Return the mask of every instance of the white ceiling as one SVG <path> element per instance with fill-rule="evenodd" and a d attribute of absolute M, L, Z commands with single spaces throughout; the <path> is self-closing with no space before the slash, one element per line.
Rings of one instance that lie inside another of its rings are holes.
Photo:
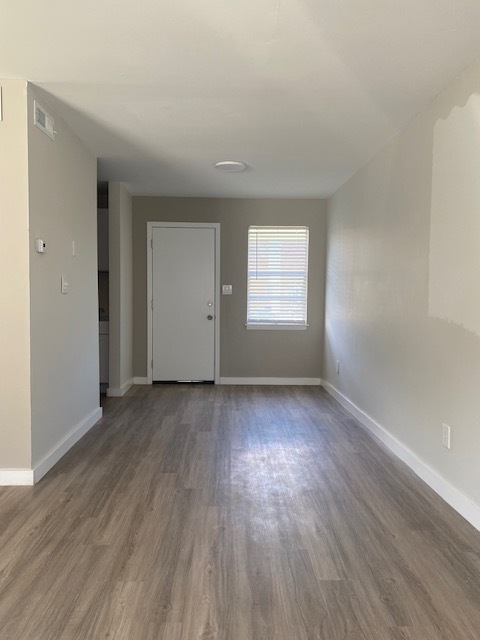
<path fill-rule="evenodd" d="M 54 97 L 64 118 L 99 159 L 99 179 L 125 181 L 132 193 L 186 196 L 266 197 L 322 197 L 330 195 L 450 81 L 480 53 L 480 0 L 168 0 L 48 0 L 2 0 L 0 11 L 0 77 L 27 78 Z M 231 159 L 245 161 L 251 168 L 243 174 L 223 174 L 213 169 L 213 162 Z"/>

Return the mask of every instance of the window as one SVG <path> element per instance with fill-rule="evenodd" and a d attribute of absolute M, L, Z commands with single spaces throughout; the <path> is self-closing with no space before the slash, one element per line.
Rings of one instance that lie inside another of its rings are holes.
<path fill-rule="evenodd" d="M 247 295 L 247 328 L 252 329 L 290 329 L 307 329 L 307 291 L 309 227 L 286 226 L 282 227 L 250 226 L 248 232 L 248 272 Z"/>

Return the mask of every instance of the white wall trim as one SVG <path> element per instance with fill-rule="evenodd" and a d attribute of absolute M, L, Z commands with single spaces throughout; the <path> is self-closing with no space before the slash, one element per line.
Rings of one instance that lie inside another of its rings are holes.
<path fill-rule="evenodd" d="M 431 488 L 474 527 L 480 531 L 480 507 L 450 483 L 405 445 L 389 433 L 387 429 L 383 427 L 357 406 L 331 384 L 324 380 L 323 385 L 326 391 L 331 395 L 365 427 L 387 446 L 394 454 L 408 466 Z"/>
<path fill-rule="evenodd" d="M 157 227 L 182 228 L 207 228 L 214 229 L 215 233 L 215 329 L 214 380 L 216 384 L 220 384 L 220 310 L 221 306 L 220 285 L 220 257 L 221 227 L 220 223 L 205 223 L 171 222 L 147 221 L 147 364 L 147 384 L 152 384 L 153 379 L 152 364 L 153 355 L 152 332 L 152 325 L 153 323 L 151 303 L 153 294 L 153 253 L 152 249 L 153 233 L 153 229 Z"/>
<path fill-rule="evenodd" d="M 30 469 L 24 469 L 18 468 L 8 469 L 0 469 L 0 486 L 32 486 L 34 483 L 34 472 Z"/>
<path fill-rule="evenodd" d="M 133 380 L 133 384 L 136 385 L 146 385 L 150 384 L 148 377 L 134 377 Z"/>
<path fill-rule="evenodd" d="M 220 384 L 227 385 L 280 385 L 293 386 L 291 385 L 300 386 L 321 386 L 323 381 L 319 378 L 292 378 L 270 377 L 220 377 Z"/>
<path fill-rule="evenodd" d="M 98 407 L 90 414 L 59 442 L 52 451 L 48 454 L 43 459 L 33 470 L 33 483 L 38 482 L 68 451 L 75 443 L 79 440 L 101 419 L 103 412 L 102 408 Z"/>
<path fill-rule="evenodd" d="M 108 388 L 107 391 L 107 397 L 123 397 L 133 385 L 134 383 L 134 379 L 132 378 L 126 382 L 119 388 Z"/>

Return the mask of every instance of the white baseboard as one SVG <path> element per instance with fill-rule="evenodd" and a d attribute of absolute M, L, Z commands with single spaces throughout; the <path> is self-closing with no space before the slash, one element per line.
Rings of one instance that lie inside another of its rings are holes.
<path fill-rule="evenodd" d="M 30 486 L 34 484 L 34 474 L 33 470 L 29 469 L 14 468 L 12 469 L 0 469 L 0 486 Z"/>
<path fill-rule="evenodd" d="M 31 473 L 33 474 L 33 484 L 39 481 L 77 441 L 81 438 L 101 419 L 103 411 L 101 407 L 98 407 L 57 444 L 55 448 L 35 467 Z"/>
<path fill-rule="evenodd" d="M 126 382 L 119 388 L 115 388 L 109 387 L 107 390 L 107 397 L 123 397 L 134 384 L 134 379 L 132 378 Z"/>
<path fill-rule="evenodd" d="M 220 377 L 220 384 L 227 385 L 282 385 L 289 386 L 293 385 L 308 386 L 321 386 L 322 382 L 321 378 L 291 378 L 269 377 Z"/>
<path fill-rule="evenodd" d="M 365 427 L 387 446 L 393 453 L 416 473 L 420 478 L 473 526 L 480 531 L 480 507 L 452 485 L 405 445 L 398 440 L 379 424 L 328 382 L 324 381 L 323 385 L 326 391 L 331 395 Z"/>
<path fill-rule="evenodd" d="M 133 380 L 133 384 L 138 385 L 146 385 L 150 384 L 148 378 L 149 377 L 134 377 Z"/>

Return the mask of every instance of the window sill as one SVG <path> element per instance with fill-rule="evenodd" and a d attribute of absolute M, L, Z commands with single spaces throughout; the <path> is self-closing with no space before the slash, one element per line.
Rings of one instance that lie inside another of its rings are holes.
<path fill-rule="evenodd" d="M 305 330 L 308 328 L 308 324 L 306 325 L 284 324 L 262 324 L 248 323 L 245 325 L 247 330 Z"/>

